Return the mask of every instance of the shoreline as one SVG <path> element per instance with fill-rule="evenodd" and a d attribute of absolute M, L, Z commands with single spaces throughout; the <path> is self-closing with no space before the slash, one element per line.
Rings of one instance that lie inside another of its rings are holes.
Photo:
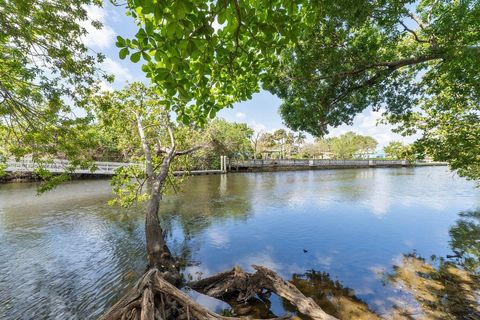
<path fill-rule="evenodd" d="M 275 172 L 298 171 L 311 171 L 323 170 L 364 169 L 368 168 L 372 169 L 381 168 L 421 167 L 438 166 L 447 166 L 446 163 L 433 162 L 429 163 L 421 163 L 398 165 L 387 165 L 389 164 L 372 166 L 366 165 L 351 165 L 347 166 L 341 165 L 315 166 L 293 166 L 273 165 L 257 167 L 237 167 L 231 166 L 227 172 L 220 170 L 205 170 L 183 171 L 175 172 L 175 175 L 179 176 L 186 175 L 205 175 L 220 174 L 237 173 L 260 172 Z M 42 182 L 41 178 L 34 173 L 30 172 L 7 172 L 5 175 L 0 177 L 0 184 L 28 182 Z M 77 180 L 93 180 L 110 179 L 112 175 L 98 174 L 85 174 L 74 174 L 71 178 L 72 181 Z"/>

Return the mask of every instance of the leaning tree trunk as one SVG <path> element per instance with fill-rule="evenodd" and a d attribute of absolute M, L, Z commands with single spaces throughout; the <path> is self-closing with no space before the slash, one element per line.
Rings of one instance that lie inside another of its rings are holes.
<path fill-rule="evenodd" d="M 177 262 L 173 257 L 165 241 L 165 236 L 161 227 L 158 214 L 162 198 L 161 191 L 168 173 L 170 163 L 173 156 L 169 154 L 164 157 L 160 170 L 160 171 L 152 186 L 151 197 L 149 203 L 145 220 L 145 231 L 148 265 L 147 269 L 155 268 L 161 271 L 165 279 L 170 282 L 175 284 L 180 278 L 178 266 Z"/>

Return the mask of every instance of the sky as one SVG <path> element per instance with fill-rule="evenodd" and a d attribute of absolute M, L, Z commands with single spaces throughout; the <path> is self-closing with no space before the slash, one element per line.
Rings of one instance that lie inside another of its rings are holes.
<path fill-rule="evenodd" d="M 95 7 L 87 7 L 89 19 L 100 21 L 103 25 L 103 29 L 97 30 L 88 22 L 82 23 L 89 33 L 84 39 L 85 44 L 94 51 L 104 53 L 106 57 L 102 67 L 106 72 L 115 75 L 115 83 L 103 84 L 104 89 L 110 90 L 122 88 L 128 82 L 139 81 L 148 82 L 141 70 L 141 63 L 133 64 L 129 59 L 121 60 L 118 56 L 118 50 L 115 45 L 117 35 L 127 38 L 133 38 L 136 32 L 136 27 L 132 18 L 125 15 L 125 7 L 114 7 L 110 2 L 106 1 L 103 8 Z M 282 100 L 266 91 L 262 91 L 253 95 L 251 100 L 238 103 L 231 108 L 220 111 L 217 116 L 232 122 L 245 122 L 255 130 L 273 131 L 280 128 L 286 128 L 279 114 L 278 110 Z M 330 136 L 336 136 L 352 130 L 359 134 L 373 136 L 379 143 L 378 150 L 380 150 L 391 141 L 395 140 L 410 144 L 414 139 L 413 137 L 403 137 L 391 131 L 392 127 L 387 125 L 377 123 L 381 116 L 382 111 L 376 112 L 369 109 L 357 115 L 352 126 L 343 125 L 336 128 L 330 128 Z M 309 136 L 307 141 L 312 141 L 313 137 Z"/>

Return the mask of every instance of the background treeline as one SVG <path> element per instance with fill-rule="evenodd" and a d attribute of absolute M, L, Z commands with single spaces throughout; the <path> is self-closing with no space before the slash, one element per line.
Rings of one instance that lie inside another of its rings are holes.
<path fill-rule="evenodd" d="M 335 137 L 317 138 L 312 142 L 307 142 L 305 134 L 279 129 L 272 132 L 254 130 L 245 123 L 229 122 L 223 119 L 214 119 L 203 127 L 196 127 L 180 125 L 176 128 L 177 136 L 184 140 L 188 139 L 190 144 L 195 142 L 203 145 L 202 149 L 189 156 L 188 163 L 184 163 L 180 166 L 185 169 L 208 169 L 220 167 L 220 156 L 224 155 L 232 159 L 340 159 L 344 160 L 353 159 L 382 158 L 393 159 L 410 159 L 415 157 L 410 146 L 394 141 L 384 148 L 384 154 L 377 152 L 378 142 L 372 137 L 349 132 Z M 138 157 L 134 148 L 129 148 L 129 141 L 122 141 L 119 135 L 104 125 L 91 124 L 88 130 L 91 135 L 91 139 L 96 143 L 91 143 L 92 147 L 85 150 L 93 160 L 101 161 L 130 162 Z"/>

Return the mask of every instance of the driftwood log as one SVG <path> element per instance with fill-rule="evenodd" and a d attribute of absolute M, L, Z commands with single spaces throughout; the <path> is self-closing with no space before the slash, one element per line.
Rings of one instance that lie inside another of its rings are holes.
<path fill-rule="evenodd" d="M 113 306 L 99 319 L 104 320 L 160 320 L 175 319 L 208 320 L 247 319 L 236 317 L 228 317 L 220 315 L 209 310 L 196 302 L 185 293 L 164 279 L 158 269 L 154 268 L 147 271 L 137 283 Z M 273 271 L 261 266 L 253 266 L 256 272 L 252 274 L 245 272 L 237 266 L 230 271 L 218 274 L 208 278 L 186 284 L 190 288 L 207 295 L 231 303 L 233 297 L 238 304 L 248 304 L 249 300 L 258 296 L 263 296 L 272 292 L 287 300 L 297 308 L 299 312 L 315 320 L 335 320 L 336 318 L 327 314 L 310 298 L 305 297 L 295 286 L 285 281 Z M 271 319 L 288 319 L 292 317 L 287 315 L 282 317 L 276 317 Z"/>

